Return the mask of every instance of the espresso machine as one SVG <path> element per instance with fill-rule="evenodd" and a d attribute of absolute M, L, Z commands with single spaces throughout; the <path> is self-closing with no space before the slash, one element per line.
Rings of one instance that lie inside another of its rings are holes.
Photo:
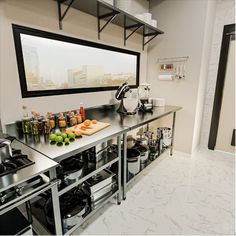
<path fill-rule="evenodd" d="M 138 89 L 139 93 L 140 105 L 139 109 L 144 112 L 148 112 L 153 110 L 153 103 L 150 98 L 150 84 L 144 83 L 140 84 L 140 85 Z"/>

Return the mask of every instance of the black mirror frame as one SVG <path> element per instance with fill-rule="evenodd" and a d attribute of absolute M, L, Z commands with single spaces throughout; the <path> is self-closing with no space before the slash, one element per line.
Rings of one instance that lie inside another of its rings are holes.
<path fill-rule="evenodd" d="M 140 53 L 133 51 L 111 46 L 106 45 L 84 40 L 67 36 L 40 30 L 18 25 L 12 24 L 13 35 L 14 39 L 16 55 L 17 60 L 19 77 L 20 81 L 22 98 L 59 95 L 71 94 L 80 93 L 97 92 L 106 91 L 117 90 L 119 86 L 100 87 L 88 88 L 78 88 L 47 90 L 28 91 L 27 88 L 25 72 L 24 64 L 20 34 L 26 34 L 50 39 L 77 44 L 83 45 L 91 47 L 99 48 L 107 50 L 129 54 L 137 56 L 136 71 L 136 85 L 130 85 L 131 88 L 137 88 L 139 85 L 140 57 Z"/>
<path fill-rule="evenodd" d="M 224 27 L 222 40 L 220 56 L 218 69 L 217 80 L 216 84 L 214 101 L 213 106 L 213 110 L 212 114 L 210 131 L 208 143 L 208 147 L 210 150 L 214 150 L 216 144 L 218 129 L 220 117 L 223 95 L 223 91 L 227 66 L 228 53 L 229 49 L 231 33 L 235 31 L 235 24 L 231 24 L 229 25 L 225 25 Z"/>

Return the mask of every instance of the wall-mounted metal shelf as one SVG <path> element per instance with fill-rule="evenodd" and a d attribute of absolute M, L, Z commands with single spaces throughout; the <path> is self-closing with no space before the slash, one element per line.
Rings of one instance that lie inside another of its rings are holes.
<path fill-rule="evenodd" d="M 72 7 L 73 8 L 94 16 L 97 17 L 98 31 L 98 39 L 100 39 L 100 35 L 103 30 L 111 23 L 115 24 L 124 28 L 124 45 L 126 45 L 126 42 L 135 32 L 143 36 L 142 44 L 143 48 L 152 40 L 158 35 L 164 33 L 164 32 L 153 26 L 149 24 L 120 9 L 119 9 L 112 5 L 102 0 L 86 0 L 86 2 L 83 0 L 57 0 L 58 5 L 59 23 L 59 28 L 62 29 L 62 22 L 67 14 L 69 9 Z M 66 5 L 65 9 L 66 10 L 62 11 L 62 5 Z"/>

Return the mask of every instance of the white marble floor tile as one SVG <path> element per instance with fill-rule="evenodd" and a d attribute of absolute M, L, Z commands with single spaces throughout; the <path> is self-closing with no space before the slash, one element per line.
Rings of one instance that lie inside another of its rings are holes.
<path fill-rule="evenodd" d="M 74 232 L 74 234 L 87 235 L 234 235 L 235 231 L 235 163 L 234 157 L 224 154 L 206 150 L 200 150 L 198 153 L 191 157 L 178 152 L 177 151 L 173 157 L 169 157 L 168 154 L 164 154 L 157 160 L 145 169 L 141 175 L 129 185 L 129 190 L 126 201 L 123 201 L 121 205 L 116 205 L 115 201 L 105 206 L 100 212 L 96 214 L 79 229 Z"/>

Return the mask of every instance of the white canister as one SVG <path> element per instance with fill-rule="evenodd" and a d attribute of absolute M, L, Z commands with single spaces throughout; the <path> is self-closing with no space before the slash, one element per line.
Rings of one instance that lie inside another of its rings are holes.
<path fill-rule="evenodd" d="M 144 17 L 143 14 L 137 14 L 134 16 L 140 20 L 144 21 Z"/>
<path fill-rule="evenodd" d="M 156 28 L 157 26 L 157 20 L 152 19 L 151 21 L 151 25 Z"/>
<path fill-rule="evenodd" d="M 151 24 L 152 16 L 152 14 L 150 13 L 143 13 L 143 17 L 145 22 L 149 24 Z"/>
<path fill-rule="evenodd" d="M 153 104 L 153 106 L 158 107 L 164 107 L 165 105 L 165 99 L 163 98 L 152 98 Z"/>
<path fill-rule="evenodd" d="M 114 0 L 102 0 L 105 2 L 111 5 L 114 5 Z"/>
<path fill-rule="evenodd" d="M 132 8 L 131 6 L 132 2 L 131 0 L 115 0 L 114 3 L 115 7 L 116 7 L 126 12 L 130 13 Z"/>

